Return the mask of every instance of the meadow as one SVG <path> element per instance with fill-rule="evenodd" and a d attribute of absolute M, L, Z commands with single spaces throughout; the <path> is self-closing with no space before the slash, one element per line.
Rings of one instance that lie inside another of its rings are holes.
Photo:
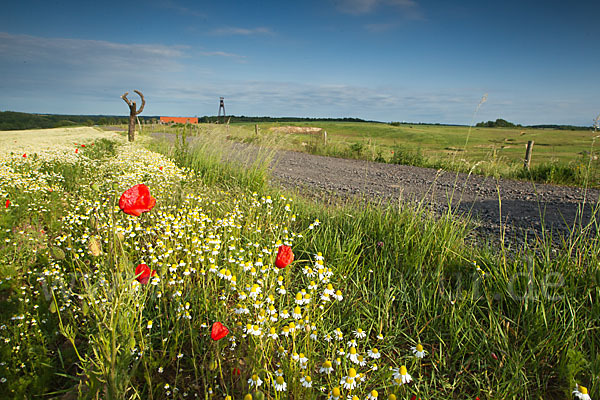
<path fill-rule="evenodd" d="M 285 150 L 301 151 L 313 154 L 435 168 L 500 177 L 533 180 L 537 182 L 596 187 L 600 186 L 600 161 L 597 155 L 596 143 L 598 132 L 591 130 L 566 130 L 531 128 L 492 128 L 457 126 L 406 124 L 391 125 L 383 123 L 314 121 L 291 123 L 236 123 L 229 126 L 213 124 L 202 124 L 197 127 L 189 127 L 190 133 L 194 134 L 203 130 L 226 136 L 236 141 L 266 145 Z M 529 171 L 523 167 L 526 145 L 529 140 L 534 141 L 531 167 Z M 183 128 L 154 125 L 145 129 L 158 132 L 174 132 Z M 320 128 L 319 132 L 301 132 L 306 128 Z M 323 132 L 328 132 L 326 141 Z"/>
<path fill-rule="evenodd" d="M 220 127 L 203 126 L 192 146 L 179 139 L 175 144 L 139 137 L 135 144 L 128 144 L 124 135 L 83 127 L 71 137 L 62 130 L 44 131 L 48 143 L 18 142 L 25 132 L 2 142 L 0 158 L 0 355 L 0 398 L 175 399 L 563 399 L 600 394 L 600 244 L 592 232 L 600 225 L 593 219 L 588 226 L 576 226 L 558 247 L 543 236 L 509 254 L 504 247 L 488 248 L 466 244 L 470 223 L 451 214 L 433 215 L 417 204 L 377 206 L 358 203 L 328 205 L 268 185 L 268 151 L 250 167 L 222 161 L 225 137 L 250 127 Z"/>

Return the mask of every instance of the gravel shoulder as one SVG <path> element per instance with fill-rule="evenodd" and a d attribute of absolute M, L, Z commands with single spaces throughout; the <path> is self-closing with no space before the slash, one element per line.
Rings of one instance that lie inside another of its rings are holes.
<path fill-rule="evenodd" d="M 497 240 L 502 229 L 508 239 L 518 241 L 541 235 L 543 230 L 550 232 L 556 237 L 567 235 L 574 226 L 586 226 L 594 214 L 600 219 L 599 206 L 600 190 L 544 184 L 533 184 L 529 182 L 472 175 L 425 168 L 319 156 L 298 152 L 278 150 L 274 152 L 270 167 L 273 182 L 290 189 L 295 189 L 328 202 L 335 196 L 343 199 L 357 198 L 375 202 L 424 201 L 430 209 L 438 213 L 445 212 L 450 207 L 459 214 L 470 215 L 475 223 L 474 234 L 480 237 L 490 238 L 492 242 Z M 231 148 L 224 152 L 228 158 L 252 163 L 258 152 L 256 147 L 234 143 Z M 163 134 L 156 135 L 165 138 Z"/>

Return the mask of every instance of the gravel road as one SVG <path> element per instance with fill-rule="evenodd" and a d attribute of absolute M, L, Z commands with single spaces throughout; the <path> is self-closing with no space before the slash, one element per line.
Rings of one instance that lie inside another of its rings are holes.
<path fill-rule="evenodd" d="M 296 189 L 327 201 L 332 197 L 359 198 L 377 202 L 418 201 L 424 199 L 429 208 L 436 212 L 445 212 L 450 204 L 456 212 L 473 216 L 475 223 L 474 235 L 496 241 L 502 227 L 509 240 L 522 240 L 526 234 L 529 239 L 542 232 L 542 226 L 557 237 L 568 233 L 580 217 L 584 226 L 589 222 L 594 212 L 599 220 L 600 216 L 597 205 L 600 199 L 600 190 L 541 184 L 534 184 L 522 181 L 495 178 L 416 167 L 328 157 L 290 151 L 276 151 L 270 166 L 272 179 L 284 187 Z M 225 153 L 237 159 L 251 160 L 255 157 L 256 147 L 237 144 Z"/>

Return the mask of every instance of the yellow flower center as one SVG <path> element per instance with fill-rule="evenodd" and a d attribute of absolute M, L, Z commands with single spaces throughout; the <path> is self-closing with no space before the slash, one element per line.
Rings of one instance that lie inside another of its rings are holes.
<path fill-rule="evenodd" d="M 423 350 L 423 346 L 421 344 L 417 344 L 416 349 L 418 352 L 422 352 Z"/>
<path fill-rule="evenodd" d="M 588 391 L 586 387 L 580 386 L 579 385 L 579 389 L 580 393 L 585 395 L 588 394 Z"/>
<path fill-rule="evenodd" d="M 270 328 L 270 333 L 273 334 L 275 334 L 276 333 L 276 329 L 273 327 Z"/>
<path fill-rule="evenodd" d="M 252 380 L 256 382 L 258 380 L 258 376 L 255 374 L 252 375 Z"/>
<path fill-rule="evenodd" d="M 298 292 L 296 295 L 296 300 L 300 301 L 301 299 L 302 301 L 303 297 L 302 293 Z"/>
<path fill-rule="evenodd" d="M 334 387 L 332 390 L 332 395 L 335 396 L 339 397 L 341 394 L 340 388 L 338 387 Z"/>
<path fill-rule="evenodd" d="M 353 383 L 354 379 L 355 378 L 349 377 L 346 378 L 346 383 L 351 384 Z"/>
<path fill-rule="evenodd" d="M 377 348 L 373 348 L 372 351 L 372 353 L 377 354 L 378 353 L 378 349 Z"/>
<path fill-rule="evenodd" d="M 405 366 L 401 366 L 399 371 L 400 373 L 400 375 L 407 375 L 407 368 Z"/>
<path fill-rule="evenodd" d="M 252 400 L 252 395 L 249 393 L 244 396 L 244 400 Z"/>
<path fill-rule="evenodd" d="M 357 373 L 355 369 L 354 368 L 350 368 L 349 371 L 348 376 L 353 378 L 354 377 L 358 374 Z"/>
<path fill-rule="evenodd" d="M 388 400 L 396 400 L 397 398 L 395 394 L 391 394 L 388 396 Z"/>
<path fill-rule="evenodd" d="M 378 392 L 376 390 L 372 390 L 374 391 L 371 391 L 371 396 L 377 398 L 378 396 Z"/>
<path fill-rule="evenodd" d="M 351 347 L 350 350 L 350 354 L 356 354 L 357 352 L 356 348 L 355 347 Z"/>
<path fill-rule="evenodd" d="M 295 307 L 294 309 L 294 313 L 297 314 L 301 314 L 301 310 L 300 307 Z"/>
<path fill-rule="evenodd" d="M 324 368 L 330 368 L 332 367 L 332 363 L 331 362 L 327 360 L 327 361 L 324 362 L 323 365 Z"/>
<path fill-rule="evenodd" d="M 276 381 L 276 382 L 278 385 L 282 385 L 284 382 L 284 378 L 281 376 L 277 376 Z"/>
<path fill-rule="evenodd" d="M 306 376 L 305 379 L 306 382 L 311 382 L 311 377 L 310 376 Z"/>

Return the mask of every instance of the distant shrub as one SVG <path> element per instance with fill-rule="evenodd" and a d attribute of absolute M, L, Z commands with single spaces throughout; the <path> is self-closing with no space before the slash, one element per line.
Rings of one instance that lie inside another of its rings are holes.
<path fill-rule="evenodd" d="M 389 162 L 393 164 L 407 165 L 416 166 L 427 166 L 427 159 L 423 155 L 420 148 L 416 149 L 401 147 L 396 147 L 393 152 L 393 156 Z"/>

